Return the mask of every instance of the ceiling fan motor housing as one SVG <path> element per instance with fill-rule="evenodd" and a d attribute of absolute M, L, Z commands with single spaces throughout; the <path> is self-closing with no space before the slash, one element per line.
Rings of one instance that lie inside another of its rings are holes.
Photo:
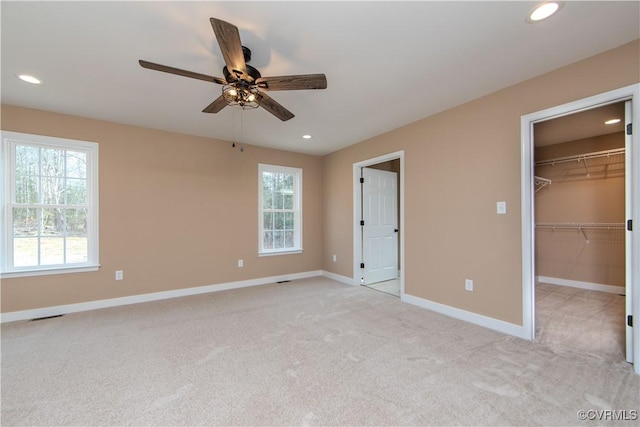
<path fill-rule="evenodd" d="M 230 72 L 229 71 L 226 65 L 223 69 L 223 73 L 225 80 L 229 83 L 241 81 L 244 81 L 251 84 L 256 80 L 262 76 L 259 71 L 250 65 L 246 64 L 246 68 L 247 74 L 244 78 L 238 78 L 238 76 L 243 74 L 238 71 L 238 75 Z"/>
<path fill-rule="evenodd" d="M 227 82 L 231 83 L 240 80 L 250 83 L 252 83 L 256 80 L 261 77 L 260 72 L 255 68 L 247 64 L 251 59 L 251 50 L 243 45 L 242 50 L 245 63 L 246 74 L 245 78 L 241 77 L 243 73 L 239 70 L 233 70 L 233 73 L 228 70 L 227 65 L 223 69 L 223 73 L 225 78 Z"/>

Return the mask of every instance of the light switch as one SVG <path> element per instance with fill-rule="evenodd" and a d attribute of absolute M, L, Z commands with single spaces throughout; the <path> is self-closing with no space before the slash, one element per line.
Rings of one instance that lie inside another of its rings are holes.
<path fill-rule="evenodd" d="M 506 214 L 506 202 L 504 201 L 501 201 L 497 202 L 497 214 Z"/>

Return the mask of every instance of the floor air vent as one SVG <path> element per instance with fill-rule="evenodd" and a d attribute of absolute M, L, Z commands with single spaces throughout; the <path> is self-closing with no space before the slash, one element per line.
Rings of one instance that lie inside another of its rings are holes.
<path fill-rule="evenodd" d="M 36 318 L 30 320 L 31 322 L 35 321 L 39 321 L 43 320 L 56 318 L 64 316 L 65 315 L 62 314 L 58 315 L 48 316 L 44 317 Z"/>

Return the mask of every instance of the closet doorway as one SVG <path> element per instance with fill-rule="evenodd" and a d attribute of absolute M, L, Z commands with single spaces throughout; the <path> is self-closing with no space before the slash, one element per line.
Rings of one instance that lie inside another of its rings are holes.
<path fill-rule="evenodd" d="M 560 225 L 573 226 L 573 232 L 581 236 L 583 248 L 599 240 L 616 240 L 610 237 L 605 239 L 602 234 L 612 232 L 614 227 L 619 227 L 618 219 L 611 223 L 606 222 L 582 223 L 575 219 L 546 220 L 542 217 L 536 218 L 536 198 L 546 189 L 551 190 L 554 184 L 552 179 L 544 176 L 535 177 L 537 167 L 546 166 L 542 163 L 534 164 L 534 127 L 540 123 L 565 117 L 606 106 L 623 102 L 625 106 L 624 129 L 625 140 L 624 181 L 624 193 L 625 213 L 622 220 L 624 239 L 624 290 L 625 310 L 622 316 L 615 316 L 625 329 L 625 349 L 622 359 L 634 364 L 633 370 L 640 375 L 640 363 L 634 363 L 640 356 L 640 327 L 633 328 L 634 320 L 640 317 L 640 265 L 637 261 L 640 250 L 640 237 L 634 224 L 640 217 L 640 200 L 638 175 L 640 171 L 640 138 L 634 124 L 640 123 L 640 87 L 636 84 L 525 115 L 521 117 L 521 136 L 522 252 L 523 319 L 522 338 L 537 339 L 536 314 L 536 274 L 542 275 L 536 268 L 536 235 L 540 232 L 560 233 Z M 609 288 L 607 283 L 592 283 L 598 291 L 612 296 L 620 295 L 602 290 L 618 290 L 621 286 Z M 592 163 L 581 164 L 583 175 L 595 172 L 590 166 L 599 159 L 595 158 Z M 598 200 L 591 200 L 586 208 L 598 212 Z M 574 155 L 569 153 L 555 154 L 556 165 L 564 158 Z M 566 279 L 565 285 L 574 285 L 585 280 Z M 599 167 L 612 170 L 614 166 L 606 164 Z M 541 163 L 544 159 L 540 155 L 537 160 Z M 536 219 L 540 219 L 536 229 Z M 577 163 L 583 160 L 573 159 Z M 565 176 L 571 175 L 566 171 Z"/>
<path fill-rule="evenodd" d="M 552 347 L 591 354 L 595 357 L 615 361 L 626 359 L 625 312 L 626 275 L 625 260 L 625 199 L 625 160 L 625 100 L 534 124 L 534 159 L 535 285 L 536 340 Z"/>
<path fill-rule="evenodd" d="M 402 231 L 403 205 L 403 152 L 398 152 L 354 164 L 354 276 L 360 285 L 382 292 L 402 298 L 404 291 L 403 268 L 403 235 Z"/>

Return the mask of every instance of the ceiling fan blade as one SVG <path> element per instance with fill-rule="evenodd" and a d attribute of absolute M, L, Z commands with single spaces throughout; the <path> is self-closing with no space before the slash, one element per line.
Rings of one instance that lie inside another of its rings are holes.
<path fill-rule="evenodd" d="M 216 113 L 220 111 L 226 106 L 228 105 L 223 95 L 221 95 L 217 98 L 202 111 L 202 112 L 209 113 Z"/>
<path fill-rule="evenodd" d="M 215 34 L 229 72 L 241 78 L 247 79 L 248 75 L 238 28 L 234 25 L 224 21 L 214 18 L 209 19 Z"/>
<path fill-rule="evenodd" d="M 143 60 L 139 60 L 139 64 L 144 68 L 155 70 L 168 73 L 187 77 L 206 81 L 223 85 L 227 83 L 224 79 L 195 72 L 180 69 L 155 63 L 150 62 Z"/>
<path fill-rule="evenodd" d="M 258 95 L 259 101 L 259 105 L 278 118 L 283 121 L 286 121 L 294 117 L 294 114 L 292 113 L 274 100 L 265 93 L 261 91 Z"/>
<path fill-rule="evenodd" d="M 256 80 L 256 84 L 262 89 L 269 90 L 294 90 L 317 89 L 327 89 L 327 82 L 325 74 L 309 74 L 307 75 L 298 75 L 269 77 L 263 77 Z"/>

